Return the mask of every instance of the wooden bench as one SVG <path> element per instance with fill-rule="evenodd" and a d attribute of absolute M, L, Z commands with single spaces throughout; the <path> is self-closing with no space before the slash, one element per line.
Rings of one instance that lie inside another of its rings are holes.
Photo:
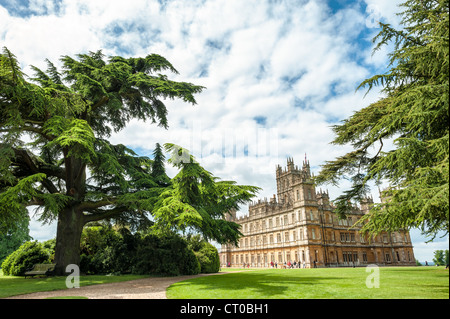
<path fill-rule="evenodd" d="M 46 276 L 53 275 L 56 264 L 35 264 L 32 268 L 25 272 L 25 279 L 27 276 L 31 276 L 32 277 L 36 275 L 44 275 Z"/>

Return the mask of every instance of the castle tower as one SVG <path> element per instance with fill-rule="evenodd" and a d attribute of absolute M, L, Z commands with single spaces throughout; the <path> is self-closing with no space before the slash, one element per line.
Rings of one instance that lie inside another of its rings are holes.
<path fill-rule="evenodd" d="M 310 164 L 305 153 L 305 158 L 303 162 L 302 168 L 299 172 L 300 176 L 293 187 L 293 191 L 295 198 L 296 206 L 313 205 L 317 204 L 317 200 L 316 195 L 315 186 L 311 177 Z"/>
<path fill-rule="evenodd" d="M 316 195 L 316 196 L 318 200 L 319 205 L 326 206 L 327 208 L 330 204 L 328 190 L 327 192 L 320 190 Z"/>
<path fill-rule="evenodd" d="M 278 198 L 278 202 L 284 204 L 292 204 L 295 199 L 292 187 L 292 185 L 298 182 L 301 178 L 302 173 L 297 166 L 295 166 L 293 158 L 287 158 L 287 167 L 283 170 L 278 164 L 276 171 L 277 193 Z"/>
<path fill-rule="evenodd" d="M 360 201 L 361 211 L 365 213 L 366 214 L 368 213 L 371 207 L 371 206 L 374 202 L 372 197 L 366 197 Z"/>

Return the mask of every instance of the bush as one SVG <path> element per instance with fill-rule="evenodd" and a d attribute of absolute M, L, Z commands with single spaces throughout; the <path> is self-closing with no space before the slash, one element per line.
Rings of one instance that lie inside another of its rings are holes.
<path fill-rule="evenodd" d="M 211 244 L 205 241 L 203 244 L 201 249 L 195 253 L 200 263 L 201 267 L 201 273 L 215 273 L 219 271 L 220 267 L 220 261 L 218 253 L 217 248 Z"/>
<path fill-rule="evenodd" d="M 217 273 L 220 269 L 220 261 L 218 252 L 216 247 L 200 237 L 199 235 L 189 236 L 188 239 L 189 247 L 194 251 L 196 256 L 200 263 L 201 267 L 201 273 Z"/>
<path fill-rule="evenodd" d="M 35 241 L 31 241 L 25 243 L 7 257 L 3 262 L 1 266 L 4 275 L 22 276 L 26 271 L 34 266 L 34 264 L 45 263 L 51 263 L 50 254 L 50 249 L 44 247 L 44 245 Z"/>
<path fill-rule="evenodd" d="M 181 275 L 192 275 L 200 273 L 200 265 L 193 251 L 189 249 L 186 241 L 178 236 L 174 235 L 158 236 L 150 234 L 142 238 L 136 253 L 136 262 L 133 268 L 133 273 L 140 274 L 153 274 L 174 276 Z"/>
<path fill-rule="evenodd" d="M 118 232 L 111 227 L 94 226 L 92 227 L 86 227 L 83 231 L 81 245 L 80 268 L 82 272 L 89 274 L 114 273 L 130 273 L 135 255 L 136 238 L 126 228 L 122 228 Z"/>

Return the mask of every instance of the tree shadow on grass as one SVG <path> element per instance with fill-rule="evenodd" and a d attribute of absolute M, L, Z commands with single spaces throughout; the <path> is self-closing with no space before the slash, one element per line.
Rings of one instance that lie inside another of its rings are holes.
<path fill-rule="evenodd" d="M 169 287 L 168 294 L 176 298 L 210 299 L 235 298 L 243 299 L 248 298 L 263 299 L 278 298 L 299 298 L 308 297 L 304 294 L 308 291 L 313 290 L 317 292 L 319 285 L 326 296 L 325 285 L 326 281 L 335 280 L 340 278 L 328 277 L 318 277 L 310 276 L 304 271 L 289 270 L 283 273 L 276 271 L 259 272 L 245 272 L 203 277 L 181 281 Z"/>

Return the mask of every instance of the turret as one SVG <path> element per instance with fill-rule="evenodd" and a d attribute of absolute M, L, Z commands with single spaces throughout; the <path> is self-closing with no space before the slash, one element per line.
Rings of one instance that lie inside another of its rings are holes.
<path fill-rule="evenodd" d="M 287 161 L 287 171 L 290 172 L 291 172 L 295 170 L 294 163 L 294 162 L 293 158 L 288 158 Z"/>
<path fill-rule="evenodd" d="M 369 213 L 370 209 L 374 202 L 372 197 L 365 197 L 360 201 L 361 211 L 365 214 Z"/>
<path fill-rule="evenodd" d="M 328 190 L 325 192 L 320 189 L 318 193 L 317 191 L 316 197 L 318 200 L 319 205 L 326 206 L 330 205 Z"/>
<path fill-rule="evenodd" d="M 305 160 L 303 162 L 302 170 L 307 178 L 310 178 L 311 177 L 310 166 L 309 159 L 308 161 L 307 157 L 305 152 Z"/>

